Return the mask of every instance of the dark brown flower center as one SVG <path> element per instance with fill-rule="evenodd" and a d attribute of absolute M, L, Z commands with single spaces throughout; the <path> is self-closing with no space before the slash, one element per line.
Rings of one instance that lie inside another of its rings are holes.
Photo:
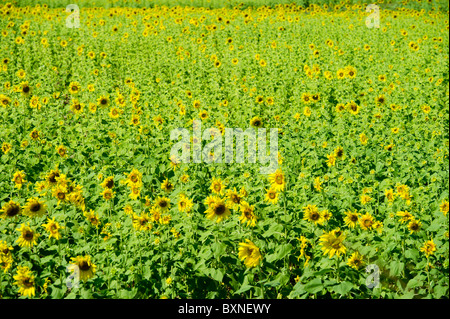
<path fill-rule="evenodd" d="M 106 187 L 111 189 L 111 187 L 112 189 L 114 185 L 114 181 L 112 180 L 108 180 L 106 184 Z"/>
<path fill-rule="evenodd" d="M 162 209 L 163 208 L 167 207 L 167 202 L 163 200 L 163 201 L 160 202 L 159 205 Z"/>
<path fill-rule="evenodd" d="M 34 235 L 33 232 L 29 231 L 26 231 L 23 236 L 25 239 L 25 240 L 29 241 L 33 239 Z"/>
<path fill-rule="evenodd" d="M 221 204 L 220 204 L 215 207 L 214 212 L 216 215 L 220 215 L 224 214 L 226 209 L 225 205 Z"/>
<path fill-rule="evenodd" d="M 39 202 L 35 202 L 34 204 L 33 202 L 30 206 L 30 211 L 34 212 L 38 212 L 41 208 L 41 204 Z"/>
<path fill-rule="evenodd" d="M 89 264 L 85 261 L 81 261 L 83 262 L 80 262 L 79 266 L 80 270 L 84 271 L 88 271 L 90 268 Z"/>
<path fill-rule="evenodd" d="M 6 215 L 9 217 L 13 217 L 17 215 L 19 213 L 20 209 L 20 207 L 16 205 L 11 205 L 6 211 Z"/>

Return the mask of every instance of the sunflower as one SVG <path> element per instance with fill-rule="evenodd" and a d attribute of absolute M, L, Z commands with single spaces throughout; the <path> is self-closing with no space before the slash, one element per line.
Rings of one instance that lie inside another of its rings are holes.
<path fill-rule="evenodd" d="M 97 105 L 101 107 L 108 107 L 110 102 L 108 97 L 107 96 L 101 95 L 97 100 Z"/>
<path fill-rule="evenodd" d="M 110 118 L 115 119 L 119 118 L 121 112 L 120 109 L 119 109 L 115 107 L 112 108 L 111 108 L 109 113 L 108 114 Z"/>
<path fill-rule="evenodd" d="M 414 219 L 413 215 L 410 212 L 406 211 L 398 211 L 396 215 L 400 217 L 401 217 L 400 220 L 401 223 L 408 222 Z"/>
<path fill-rule="evenodd" d="M 4 204 L 2 208 L 0 210 L 0 214 L 1 212 L 0 218 L 12 218 L 18 216 L 22 210 L 19 204 L 11 200 L 8 203 Z"/>
<path fill-rule="evenodd" d="M 346 73 L 346 76 L 351 79 L 355 78 L 356 76 L 356 70 L 355 68 L 351 66 L 347 66 L 345 69 Z"/>
<path fill-rule="evenodd" d="M 366 133 L 361 133 L 359 137 L 360 139 L 360 141 L 362 145 L 366 145 L 368 141 L 368 137 L 364 134 Z"/>
<path fill-rule="evenodd" d="M 60 175 L 59 169 L 56 168 L 55 170 L 52 170 L 46 175 L 45 180 L 47 187 L 51 188 L 57 184 L 57 179 Z"/>
<path fill-rule="evenodd" d="M 356 211 L 349 211 L 345 212 L 345 214 L 344 221 L 345 225 L 351 228 L 355 228 L 359 220 L 359 215 Z"/>
<path fill-rule="evenodd" d="M 94 276 L 96 269 L 96 265 L 92 263 L 91 258 L 89 255 L 85 255 L 87 256 L 82 256 L 72 257 L 71 260 L 73 264 L 72 264 L 70 268 L 73 272 L 75 270 L 75 266 L 78 268 L 80 279 L 84 281 Z"/>
<path fill-rule="evenodd" d="M 335 152 L 331 152 L 333 153 L 327 154 L 327 162 L 326 160 L 327 166 L 332 167 L 330 166 L 335 166 L 336 160 L 336 156 Z"/>
<path fill-rule="evenodd" d="M 258 116 L 253 117 L 250 121 L 250 125 L 253 127 L 258 128 L 262 127 L 263 123 L 261 118 Z"/>
<path fill-rule="evenodd" d="M 342 79 L 346 77 L 346 70 L 342 69 L 339 69 L 336 74 L 338 79 Z"/>
<path fill-rule="evenodd" d="M 78 115 L 82 113 L 84 109 L 84 104 L 80 103 L 77 99 L 73 99 L 71 104 L 70 108 L 75 115 Z"/>
<path fill-rule="evenodd" d="M 114 183 L 114 177 L 112 176 L 108 176 L 110 177 L 105 178 L 103 182 L 101 184 L 102 187 L 105 188 L 111 189 L 113 188 L 115 184 Z"/>
<path fill-rule="evenodd" d="M 199 117 L 203 120 L 207 119 L 208 117 L 208 112 L 204 110 L 201 110 L 199 113 Z"/>
<path fill-rule="evenodd" d="M 340 146 L 338 146 L 334 151 L 335 154 L 338 159 L 343 159 L 345 154 L 344 149 Z"/>
<path fill-rule="evenodd" d="M 0 266 L 3 270 L 5 274 L 11 267 L 13 262 L 12 253 L 9 251 L 13 249 L 12 247 L 8 247 L 4 241 L 0 241 Z"/>
<path fill-rule="evenodd" d="M 37 238 L 40 236 L 34 230 L 29 227 L 29 224 L 25 225 L 26 224 L 22 223 L 20 228 L 15 229 L 21 233 L 19 237 L 16 241 L 16 243 L 18 243 L 20 247 L 31 247 L 37 243 Z"/>
<path fill-rule="evenodd" d="M 140 124 L 140 119 L 139 115 L 135 114 L 133 114 L 131 119 L 130 121 L 130 125 L 132 125 L 136 126 Z"/>
<path fill-rule="evenodd" d="M 20 87 L 19 92 L 23 94 L 25 96 L 29 96 L 31 93 L 31 88 L 28 83 L 28 81 L 25 81 L 20 83 Z"/>
<path fill-rule="evenodd" d="M 260 262 L 262 258 L 259 248 L 251 241 L 248 239 L 246 239 L 245 242 L 240 243 L 239 246 L 239 252 L 238 256 L 241 261 L 244 261 L 245 266 L 249 268 L 257 266 Z"/>
<path fill-rule="evenodd" d="M 58 201 L 58 205 L 61 203 L 66 203 L 68 200 L 68 192 L 67 188 L 62 185 L 58 185 L 52 189 L 52 196 L 56 198 Z"/>
<path fill-rule="evenodd" d="M 84 217 L 88 220 L 90 224 L 97 228 L 100 224 L 100 221 L 98 216 L 95 212 L 95 211 L 91 209 L 91 210 L 83 212 Z"/>
<path fill-rule="evenodd" d="M 231 209 L 238 209 L 240 204 L 242 200 L 242 197 L 235 187 L 233 190 L 229 189 L 227 191 L 227 198 Z"/>
<path fill-rule="evenodd" d="M 36 198 L 31 198 L 27 200 L 27 204 L 23 207 L 23 214 L 30 217 L 40 217 L 44 215 L 47 211 L 47 205 L 42 201 L 35 197 Z"/>
<path fill-rule="evenodd" d="M 316 205 L 308 205 L 302 208 L 304 210 L 303 219 L 304 220 L 314 223 L 315 225 L 324 223 L 324 219 L 321 213 L 318 209 Z"/>
<path fill-rule="evenodd" d="M 285 178 L 283 173 L 281 169 L 277 169 L 275 172 L 269 175 L 269 181 L 271 184 L 271 188 L 278 192 L 279 191 L 283 191 L 285 187 L 286 183 L 285 182 Z"/>
<path fill-rule="evenodd" d="M 7 107 L 11 102 L 11 98 L 8 97 L 8 96 L 1 94 L 0 95 L 0 105 L 4 107 Z"/>
<path fill-rule="evenodd" d="M 166 192 L 170 192 L 174 189 L 174 185 L 166 178 L 161 185 L 161 189 L 165 191 Z"/>
<path fill-rule="evenodd" d="M 346 107 L 349 112 L 354 115 L 356 115 L 358 114 L 360 110 L 360 106 L 358 105 L 353 101 L 352 101 L 348 103 L 347 103 Z"/>
<path fill-rule="evenodd" d="M 447 200 L 445 200 L 439 205 L 440 209 L 440 210 L 444 215 L 445 217 L 448 214 L 449 210 L 449 201 Z"/>
<path fill-rule="evenodd" d="M 384 95 L 380 95 L 375 98 L 375 103 L 378 105 L 383 105 L 386 101 L 386 99 Z"/>
<path fill-rule="evenodd" d="M 436 246 L 433 240 L 433 239 L 430 240 L 425 242 L 423 246 L 421 247 L 420 251 L 424 253 L 425 254 L 427 258 L 431 255 L 433 255 L 436 250 Z"/>
<path fill-rule="evenodd" d="M 136 230 L 140 231 L 144 231 L 151 230 L 153 226 L 151 222 L 151 220 L 150 216 L 146 213 L 142 213 L 140 216 L 136 214 L 133 214 L 132 218 L 133 220 L 133 226 Z"/>
<path fill-rule="evenodd" d="M 159 210 L 159 211 L 164 212 L 168 211 L 170 208 L 170 199 L 166 197 L 160 197 L 156 198 L 154 207 Z"/>
<path fill-rule="evenodd" d="M 270 189 L 266 189 L 265 200 L 266 201 L 272 203 L 270 204 L 275 204 L 277 203 L 279 198 L 278 196 L 278 192 L 272 187 L 268 188 Z"/>
<path fill-rule="evenodd" d="M 124 183 L 128 185 L 128 187 L 140 187 L 142 184 L 142 173 L 138 171 L 140 170 L 134 169 L 128 174 L 127 178 Z"/>
<path fill-rule="evenodd" d="M 56 149 L 58 154 L 63 158 L 67 157 L 67 148 L 65 146 L 61 145 L 56 148 L 58 149 Z"/>
<path fill-rule="evenodd" d="M 180 212 L 184 212 L 189 213 L 191 210 L 193 206 L 193 201 L 188 198 L 183 194 L 181 194 L 179 199 L 178 202 L 178 209 Z"/>
<path fill-rule="evenodd" d="M 319 238 L 320 242 L 321 248 L 324 252 L 324 255 L 328 255 L 330 259 L 335 255 L 338 257 L 346 252 L 346 248 L 343 242 L 346 237 L 342 231 L 338 228 L 327 233 L 326 232 Z"/>
<path fill-rule="evenodd" d="M 74 81 L 69 84 L 69 89 L 68 89 L 70 94 L 74 95 L 80 92 L 81 88 L 80 84 L 78 82 Z"/>
<path fill-rule="evenodd" d="M 408 229 L 410 232 L 410 234 L 416 233 L 416 232 L 420 231 L 422 225 L 420 221 L 421 220 L 415 220 L 417 219 L 412 218 L 408 224 Z"/>
<path fill-rule="evenodd" d="M 342 103 L 338 103 L 335 108 L 336 112 L 340 113 L 341 112 L 345 110 L 345 105 Z"/>
<path fill-rule="evenodd" d="M 395 194 L 393 189 L 386 189 L 384 192 L 386 198 L 389 202 L 393 202 L 395 198 Z"/>
<path fill-rule="evenodd" d="M 214 193 L 216 194 L 223 195 L 225 188 L 225 186 L 223 182 L 220 178 L 216 178 L 214 176 L 210 186 L 210 190 Z"/>
<path fill-rule="evenodd" d="M 310 103 L 312 100 L 312 99 L 309 93 L 302 93 L 301 97 L 301 101 L 306 104 Z"/>
<path fill-rule="evenodd" d="M 31 139 L 35 141 L 39 139 L 40 135 L 40 133 L 37 129 L 33 129 L 33 131 L 31 131 L 29 135 Z"/>
<path fill-rule="evenodd" d="M 22 171 L 18 171 L 14 173 L 12 181 L 14 182 L 15 186 L 15 188 L 21 189 L 23 184 L 26 182 L 25 177 L 25 173 Z"/>
<path fill-rule="evenodd" d="M 107 188 L 106 188 L 99 194 L 102 195 L 105 200 L 110 200 L 114 198 L 114 194 L 115 194 L 111 189 Z"/>
<path fill-rule="evenodd" d="M 213 221 L 214 219 L 218 223 L 227 218 L 228 218 L 231 213 L 231 212 L 226 203 L 222 198 L 216 197 L 215 196 L 214 201 L 205 212 L 207 218 Z"/>
<path fill-rule="evenodd" d="M 49 238 L 54 238 L 57 240 L 59 240 L 61 238 L 61 234 L 59 233 L 59 229 L 64 228 L 63 226 L 60 226 L 58 222 L 56 222 L 54 218 L 52 219 L 47 218 L 47 224 L 42 224 L 42 225 L 49 233 Z"/>
<path fill-rule="evenodd" d="M 354 252 L 349 258 L 347 262 L 347 265 L 357 270 L 362 266 L 364 265 L 363 256 L 360 255 L 359 252 Z"/>
<path fill-rule="evenodd" d="M 22 296 L 29 297 L 34 297 L 35 295 L 35 278 L 32 274 L 28 267 L 24 266 L 18 266 L 17 273 L 13 278 L 16 281 L 13 283 L 19 287 L 19 292 Z"/>
<path fill-rule="evenodd" d="M 246 201 L 242 201 L 239 206 L 242 213 L 242 214 L 239 218 L 239 220 L 243 223 L 247 222 L 246 226 L 250 226 L 254 227 L 257 219 L 255 214 L 254 213 L 254 205 L 249 205 Z"/>
<path fill-rule="evenodd" d="M 303 114 L 308 117 L 311 116 L 311 110 L 310 108 L 306 106 L 305 108 L 304 106 Z"/>
<path fill-rule="evenodd" d="M 368 230 L 372 229 L 375 222 L 374 218 L 370 213 L 366 213 L 359 218 L 359 225 L 362 229 L 367 230 Z"/>
<path fill-rule="evenodd" d="M 362 204 L 365 205 L 371 201 L 372 199 L 369 195 L 365 194 L 363 194 L 360 199 Z"/>

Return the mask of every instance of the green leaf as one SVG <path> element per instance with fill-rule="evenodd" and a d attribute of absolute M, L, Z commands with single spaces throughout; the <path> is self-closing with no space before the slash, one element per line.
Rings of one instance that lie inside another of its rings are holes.
<path fill-rule="evenodd" d="M 275 234 L 277 234 L 281 235 L 283 228 L 283 226 L 279 224 L 275 223 L 269 227 L 269 228 L 262 236 L 266 238 L 271 236 Z"/>
<path fill-rule="evenodd" d="M 281 246 L 277 253 L 277 260 L 281 259 L 288 255 L 292 250 L 292 245 L 290 244 L 286 244 Z"/>
<path fill-rule="evenodd" d="M 434 287 L 433 292 L 435 298 L 441 298 L 443 296 L 447 296 L 448 299 L 448 295 L 449 287 L 447 286 L 441 286 L 439 285 Z"/>
<path fill-rule="evenodd" d="M 235 294 L 240 294 L 245 292 L 251 289 L 252 287 L 252 286 L 247 284 L 243 284 L 240 288 L 240 289 L 235 292 Z"/>
<path fill-rule="evenodd" d="M 280 281 L 276 279 L 275 280 L 265 283 L 264 286 L 272 287 L 276 287 L 276 286 L 280 285 Z"/>
<path fill-rule="evenodd" d="M 395 260 L 390 263 L 390 272 L 391 276 L 396 277 L 398 277 L 404 269 L 404 263 L 397 261 L 396 262 Z"/>
<path fill-rule="evenodd" d="M 224 275 L 224 274 L 221 269 L 217 269 L 211 268 L 207 270 L 207 271 L 211 277 L 212 278 L 217 281 L 220 282 L 222 282 Z"/>
<path fill-rule="evenodd" d="M 315 294 L 323 290 L 323 284 L 321 278 L 316 278 L 305 284 L 304 289 L 307 292 L 311 294 Z"/>
<path fill-rule="evenodd" d="M 332 288 L 334 292 L 343 296 L 344 296 L 352 289 L 354 285 L 351 282 L 345 281 L 333 287 Z"/>
<path fill-rule="evenodd" d="M 419 251 L 416 249 L 409 249 L 405 251 L 405 257 L 408 258 L 413 259 L 415 261 L 418 259 L 419 255 Z"/>
<path fill-rule="evenodd" d="M 304 287 L 305 285 L 303 284 L 299 281 L 294 285 L 293 289 L 289 295 L 290 298 L 295 298 L 307 292 L 305 290 Z"/>

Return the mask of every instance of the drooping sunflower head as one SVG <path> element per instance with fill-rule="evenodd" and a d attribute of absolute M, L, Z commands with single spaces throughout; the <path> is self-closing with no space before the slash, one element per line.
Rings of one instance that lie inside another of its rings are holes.
<path fill-rule="evenodd" d="M 239 244 L 239 252 L 238 256 L 240 260 L 244 261 L 245 266 L 249 268 L 257 266 L 260 262 L 262 258 L 259 248 L 251 241 L 247 239 L 246 241 Z"/>

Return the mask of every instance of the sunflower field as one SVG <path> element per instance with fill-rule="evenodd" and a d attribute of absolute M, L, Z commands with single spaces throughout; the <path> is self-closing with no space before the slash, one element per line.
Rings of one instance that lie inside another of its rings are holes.
<path fill-rule="evenodd" d="M 290 1 L 140 0 L 0 1 L 0 298 L 72 299 L 112 298 L 129 299 L 220 299 L 243 298 L 284 299 L 340 299 L 449 298 L 449 34 L 448 1 L 423 0 L 377 1 L 379 17 L 366 9 L 371 2 L 306 0 Z M 261 175 L 259 163 L 207 163 L 179 162 L 170 155 L 172 146 L 171 131 L 180 127 L 192 132 L 194 121 L 224 133 L 226 128 L 278 129 L 277 171 Z"/>

